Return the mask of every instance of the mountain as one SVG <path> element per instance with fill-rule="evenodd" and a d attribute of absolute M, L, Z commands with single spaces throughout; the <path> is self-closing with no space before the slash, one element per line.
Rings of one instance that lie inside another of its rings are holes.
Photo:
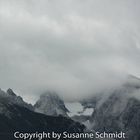
<path fill-rule="evenodd" d="M 51 92 L 46 92 L 45 94 L 41 95 L 39 100 L 38 100 L 34 106 L 36 112 L 42 113 L 48 115 L 53 116 L 57 116 L 61 115 L 66 117 L 68 116 L 67 113 L 69 112 L 67 108 L 66 108 L 64 103 L 62 99 L 55 93 Z"/>
<path fill-rule="evenodd" d="M 43 114 L 37 113 L 33 111 L 28 108 L 28 104 L 24 102 L 23 104 L 23 100 L 21 98 L 17 98 L 17 97 L 10 89 L 6 94 L 5 92 L 1 90 L 0 93 L 0 139 L 5 140 L 13 140 L 13 134 L 15 131 L 24 132 L 41 132 L 45 131 L 50 132 L 54 131 L 55 132 L 65 132 L 63 131 L 72 132 L 83 132 L 84 128 L 85 129 L 84 125 L 82 125 L 79 123 L 75 122 L 69 118 L 66 118 L 62 116 L 55 117 L 53 116 L 48 116 Z M 21 104 L 20 102 L 21 100 Z"/>
<path fill-rule="evenodd" d="M 23 97 L 18 96 L 14 93 L 12 89 L 9 88 L 7 91 L 8 92 L 5 92 L 0 89 L 0 98 L 1 96 L 0 101 L 3 102 L 1 101 L 8 102 L 10 104 L 16 104 L 16 105 L 28 108 L 28 109 L 33 111 L 34 109 L 32 105 L 25 102 L 22 98 Z"/>
<path fill-rule="evenodd" d="M 62 99 L 58 95 L 54 93 L 48 92 L 40 96 L 40 98 L 33 107 L 32 105 L 25 102 L 21 97 L 16 95 L 10 88 L 7 92 L 0 90 L 0 134 L 0 139 L 7 140 L 5 137 L 12 137 L 12 133 L 15 131 L 32 132 L 40 131 L 39 132 L 46 130 L 47 131 L 57 131 L 61 132 L 65 131 L 72 132 L 82 132 L 85 130 L 85 126 L 87 126 L 86 131 L 90 130 L 102 132 L 121 132 L 121 131 L 125 132 L 127 137 L 126 140 L 140 140 L 140 83 L 140 79 L 132 75 L 129 75 L 125 83 L 119 87 L 111 91 L 107 94 L 102 93 L 94 95 L 94 96 L 83 100 L 79 102 L 71 103 L 65 105 Z M 12 140 L 11 138 L 8 140 Z M 83 123 L 84 125 L 80 124 Z"/>
<path fill-rule="evenodd" d="M 138 93 L 140 98 L 140 80 L 137 78 L 133 76 L 129 76 L 128 81 L 119 89 L 113 90 L 115 91 L 111 93 L 107 99 L 102 100 L 102 103 L 97 103 L 95 110 L 90 119 L 91 127 L 92 130 L 103 132 L 103 131 L 110 132 L 118 132 L 122 131 L 126 133 L 127 137 L 127 140 L 139 140 L 140 138 L 140 100 L 135 96 L 135 93 Z M 104 97 L 105 96 L 101 97 L 104 98 Z"/>
<path fill-rule="evenodd" d="M 96 108 L 90 120 L 92 124 L 92 129 L 98 131 L 114 132 L 118 131 L 118 132 L 122 131 L 126 133 L 128 138 L 126 139 L 131 140 L 139 140 L 140 138 L 140 101 L 135 98 L 132 97 L 130 98 L 120 95 L 122 94 L 114 93 L 98 108 Z"/>

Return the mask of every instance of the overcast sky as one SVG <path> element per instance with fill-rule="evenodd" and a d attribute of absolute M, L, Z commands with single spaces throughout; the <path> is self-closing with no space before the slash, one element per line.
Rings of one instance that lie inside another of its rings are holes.
<path fill-rule="evenodd" d="M 140 0 L 0 0 L 0 87 L 3 89 L 11 88 L 15 90 L 29 102 L 33 102 L 40 96 L 38 95 L 47 90 L 52 90 L 57 92 L 65 98 L 72 99 L 91 94 L 113 87 L 123 82 L 127 74 L 131 74 L 140 77 Z"/>

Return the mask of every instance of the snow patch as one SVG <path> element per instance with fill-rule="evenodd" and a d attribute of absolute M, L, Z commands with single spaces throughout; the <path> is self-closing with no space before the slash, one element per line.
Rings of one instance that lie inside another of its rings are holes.
<path fill-rule="evenodd" d="M 78 102 L 72 102 L 68 103 L 65 103 L 66 108 L 69 110 L 68 116 L 69 115 L 71 117 L 76 115 L 77 116 L 83 115 L 87 116 L 91 116 L 94 110 L 93 108 L 88 108 L 84 109 L 84 107 Z"/>

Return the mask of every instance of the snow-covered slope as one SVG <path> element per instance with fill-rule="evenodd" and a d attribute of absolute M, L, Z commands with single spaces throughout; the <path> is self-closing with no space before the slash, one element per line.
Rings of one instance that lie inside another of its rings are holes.
<path fill-rule="evenodd" d="M 90 120 L 89 122 L 91 115 L 92 117 L 93 111 L 94 113 L 94 108 L 86 108 L 79 102 L 67 102 L 69 103 L 65 103 L 65 104 L 69 111 L 68 116 L 75 121 L 80 122 L 82 124 L 83 124 L 88 127 L 90 124 Z"/>
<path fill-rule="evenodd" d="M 82 106 L 82 104 L 78 102 L 66 102 L 65 104 L 67 108 L 69 111 L 68 115 L 71 117 L 76 116 L 74 115 L 81 116 L 79 115 L 91 116 L 93 112 L 93 108 L 84 108 L 84 106 Z"/>

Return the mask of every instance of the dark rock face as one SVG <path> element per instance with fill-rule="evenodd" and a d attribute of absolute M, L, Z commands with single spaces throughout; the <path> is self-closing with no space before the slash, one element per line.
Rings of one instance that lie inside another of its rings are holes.
<path fill-rule="evenodd" d="M 84 126 L 71 120 L 61 116 L 57 117 L 47 116 L 42 114 L 36 113 L 31 111 L 26 108 L 20 107 L 15 105 L 13 106 L 8 106 L 7 104 L 6 108 L 9 110 L 7 111 L 11 114 L 8 117 L 3 114 L 0 114 L 0 133 L 5 135 L 2 135 L 3 140 L 6 140 L 8 135 L 6 134 L 10 134 L 9 138 L 12 139 L 13 135 L 13 133 L 17 131 L 22 132 L 40 132 L 44 131 L 49 132 L 55 131 L 53 132 L 65 132 L 63 131 L 72 132 L 83 132 L 84 128 Z"/>
<path fill-rule="evenodd" d="M 51 116 L 47 116 L 43 114 L 32 112 L 29 108 L 24 106 L 24 103 L 22 107 L 22 105 L 16 102 L 10 101 L 14 98 L 9 98 L 9 95 L 8 95 L 2 91 L 0 93 L 0 139 L 5 140 L 11 140 L 15 138 L 13 138 L 13 134 L 15 131 L 30 132 L 36 132 L 36 131 L 40 132 L 44 131 L 49 132 L 55 131 L 56 132 L 65 132 L 63 131 L 72 132 L 83 132 L 84 128 L 85 129 L 84 125 L 82 125 L 79 123 L 75 122 L 69 118 L 66 118 L 62 116 L 55 117 Z"/>
<path fill-rule="evenodd" d="M 63 100 L 55 93 L 48 92 L 40 96 L 40 98 L 36 103 L 34 106 L 36 112 L 41 113 L 52 116 L 57 116 L 61 115 L 67 117 L 65 116 L 69 116 L 67 114 L 68 110 L 65 106 Z"/>
<path fill-rule="evenodd" d="M 139 140 L 140 138 L 140 101 L 139 101 L 136 99 L 132 98 L 129 100 L 124 112 L 122 114 L 122 118 L 124 126 L 125 129 L 129 137 L 129 139 Z"/>
<path fill-rule="evenodd" d="M 72 116 L 71 119 L 75 121 L 85 125 L 86 127 L 86 129 L 88 129 L 90 122 L 90 120 L 91 116 L 79 115 L 80 116 L 76 115 L 74 116 Z"/>
<path fill-rule="evenodd" d="M 0 101 L 2 101 L 6 102 L 10 104 L 15 104 L 23 107 L 28 108 L 28 109 L 33 111 L 34 109 L 32 105 L 25 102 L 22 98 L 23 97 L 18 96 L 14 93 L 12 89 L 8 89 L 7 92 L 5 92 L 1 90 L 0 91 Z"/>
<path fill-rule="evenodd" d="M 92 129 L 103 132 L 103 131 L 110 132 L 114 132 L 118 131 L 118 132 L 122 131 L 126 133 L 127 137 L 128 140 L 139 140 L 140 138 L 140 101 L 134 98 L 125 96 L 122 94 L 118 93 L 114 93 L 98 108 L 96 108 L 91 118 L 92 125 L 93 125 Z"/>

